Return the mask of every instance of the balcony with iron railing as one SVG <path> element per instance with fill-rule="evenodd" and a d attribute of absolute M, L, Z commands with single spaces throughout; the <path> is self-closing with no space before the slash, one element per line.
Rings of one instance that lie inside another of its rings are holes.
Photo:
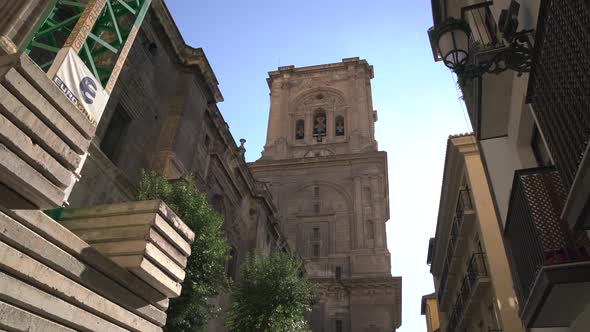
<path fill-rule="evenodd" d="M 456 257 L 461 257 L 466 243 L 464 236 L 470 232 L 475 222 L 475 213 L 473 209 L 469 188 L 465 187 L 459 190 L 459 192 L 449 236 L 449 240 L 447 244 L 445 259 L 441 276 L 441 280 L 437 297 L 440 306 L 444 306 L 446 303 L 445 293 L 449 291 L 448 286 L 449 277 L 453 278 L 459 270 L 461 263 Z"/>
<path fill-rule="evenodd" d="M 566 192 L 561 178 L 553 166 L 520 170 L 515 172 L 504 234 L 510 252 L 513 274 L 520 306 L 520 315 L 528 328 L 551 326 L 568 326 L 586 306 L 590 301 L 590 242 L 585 231 L 571 231 L 566 222 L 559 217 L 566 199 Z"/>
<path fill-rule="evenodd" d="M 461 331 L 462 327 L 467 323 L 466 317 L 470 317 L 475 309 L 474 303 L 478 302 L 485 288 L 490 282 L 488 275 L 488 269 L 486 263 L 486 257 L 484 253 L 479 252 L 473 254 L 468 264 L 467 269 L 456 297 L 452 312 L 447 327 L 447 332 Z"/>

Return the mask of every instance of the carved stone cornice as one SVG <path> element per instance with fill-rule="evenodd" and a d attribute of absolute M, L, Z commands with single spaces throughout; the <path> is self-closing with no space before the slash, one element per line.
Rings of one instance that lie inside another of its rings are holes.
<path fill-rule="evenodd" d="M 202 48 L 194 48 L 186 44 L 167 7 L 163 0 L 154 0 L 151 6 L 155 15 L 162 27 L 171 44 L 175 54 L 182 65 L 198 69 L 203 77 L 207 86 L 211 93 L 215 102 L 219 102 L 223 101 L 223 97 L 218 87 L 218 82 L 212 69 Z"/>
<path fill-rule="evenodd" d="M 366 60 L 356 57 L 352 58 L 348 58 L 342 59 L 342 61 L 337 63 L 300 67 L 295 68 L 293 65 L 279 67 L 276 71 L 272 71 L 268 73 L 267 83 L 270 89 L 274 80 L 278 80 L 283 77 L 290 77 L 300 75 L 308 75 L 319 72 L 323 72 L 328 70 L 332 71 L 343 70 L 345 71 L 352 67 L 352 68 L 357 67 L 367 74 L 367 77 L 371 79 L 374 75 L 373 66 L 368 64 Z"/>

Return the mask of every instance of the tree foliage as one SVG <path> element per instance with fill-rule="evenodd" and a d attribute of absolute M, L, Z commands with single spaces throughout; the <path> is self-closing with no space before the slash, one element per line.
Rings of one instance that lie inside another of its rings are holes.
<path fill-rule="evenodd" d="M 142 179 L 139 186 L 138 200 L 162 199 L 195 233 L 195 239 L 191 246 L 191 254 L 187 261 L 186 274 L 180 297 L 171 299 L 165 331 L 194 331 L 205 325 L 209 319 L 213 318 L 218 309 L 206 301 L 218 295 L 228 284 L 224 271 L 224 262 L 227 257 L 229 248 L 225 240 L 221 227 L 224 219 L 209 205 L 205 194 L 196 191 L 194 180 L 191 176 L 183 181 L 169 182 L 163 177 L 153 172 L 142 172 Z"/>
<path fill-rule="evenodd" d="M 305 313 L 310 311 L 313 291 L 311 282 L 301 275 L 301 263 L 291 255 L 286 253 L 274 253 L 269 256 L 264 256 L 253 254 L 248 255 L 245 262 L 242 266 L 240 277 L 236 284 L 232 287 L 231 295 L 232 305 L 228 315 L 227 326 L 230 331 L 241 332 L 266 331 L 278 332 L 309 331 L 309 327 L 304 317 Z"/>

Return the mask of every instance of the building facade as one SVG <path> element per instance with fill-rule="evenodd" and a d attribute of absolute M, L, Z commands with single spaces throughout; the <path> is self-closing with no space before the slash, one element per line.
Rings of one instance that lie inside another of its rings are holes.
<path fill-rule="evenodd" d="M 448 141 L 436 232 L 436 236 L 431 240 L 427 262 L 431 264 L 440 316 L 441 332 L 481 331 L 526 331 L 518 315 L 517 301 L 510 272 L 508 261 L 487 181 L 475 139 L 473 135 L 450 136 Z"/>
<path fill-rule="evenodd" d="M 288 65 L 269 73 L 270 109 L 266 143 L 261 159 L 250 165 L 256 179 L 267 185 L 276 201 L 282 220 L 281 226 L 289 244 L 304 260 L 307 273 L 317 286 L 316 300 L 311 317 L 313 330 L 330 332 L 375 331 L 393 331 L 401 325 L 401 278 L 391 276 L 390 255 L 387 248 L 385 224 L 389 217 L 387 162 L 386 153 L 378 150 L 374 135 L 374 124 L 378 117 L 372 106 L 370 81 L 373 76 L 373 68 L 364 60 L 350 58 L 338 63 L 297 68 Z"/>
<path fill-rule="evenodd" d="M 525 326 L 533 331 L 587 331 L 590 327 L 590 270 L 588 230 L 590 188 L 588 181 L 590 171 L 588 150 L 590 139 L 589 87 L 590 67 L 586 55 L 590 50 L 590 6 L 585 0 L 480 1 L 432 1 L 434 27 L 429 30 L 435 59 L 439 61 L 446 56 L 441 50 L 437 33 L 452 18 L 465 22 L 470 31 L 458 73 L 459 82 L 483 162 L 504 242 L 508 252 L 520 316 Z"/>
<path fill-rule="evenodd" d="M 431 293 L 422 297 L 421 306 L 421 315 L 425 316 L 427 328 L 426 331 L 429 332 L 440 332 L 439 310 L 436 295 L 436 293 Z"/>

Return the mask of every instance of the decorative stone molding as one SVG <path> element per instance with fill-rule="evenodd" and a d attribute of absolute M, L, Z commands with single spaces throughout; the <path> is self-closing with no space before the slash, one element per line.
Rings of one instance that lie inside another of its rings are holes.
<path fill-rule="evenodd" d="M 190 244 L 194 241 L 195 236 L 191 229 L 163 202 L 159 200 L 132 202 L 95 206 L 90 208 L 70 209 L 63 210 L 59 218 L 60 223 L 100 252 L 121 266 L 125 268 L 168 297 L 176 297 L 180 295 L 181 289 L 181 284 L 184 279 L 187 259 L 191 252 Z"/>
<path fill-rule="evenodd" d="M 223 101 L 223 97 L 218 87 L 218 82 L 202 48 L 193 48 L 186 45 L 167 7 L 163 0 L 156 0 L 152 2 L 152 7 L 160 24 L 162 25 L 164 31 L 168 37 L 177 57 L 183 65 L 197 68 L 204 77 L 208 87 L 215 102 L 219 102 Z"/>

